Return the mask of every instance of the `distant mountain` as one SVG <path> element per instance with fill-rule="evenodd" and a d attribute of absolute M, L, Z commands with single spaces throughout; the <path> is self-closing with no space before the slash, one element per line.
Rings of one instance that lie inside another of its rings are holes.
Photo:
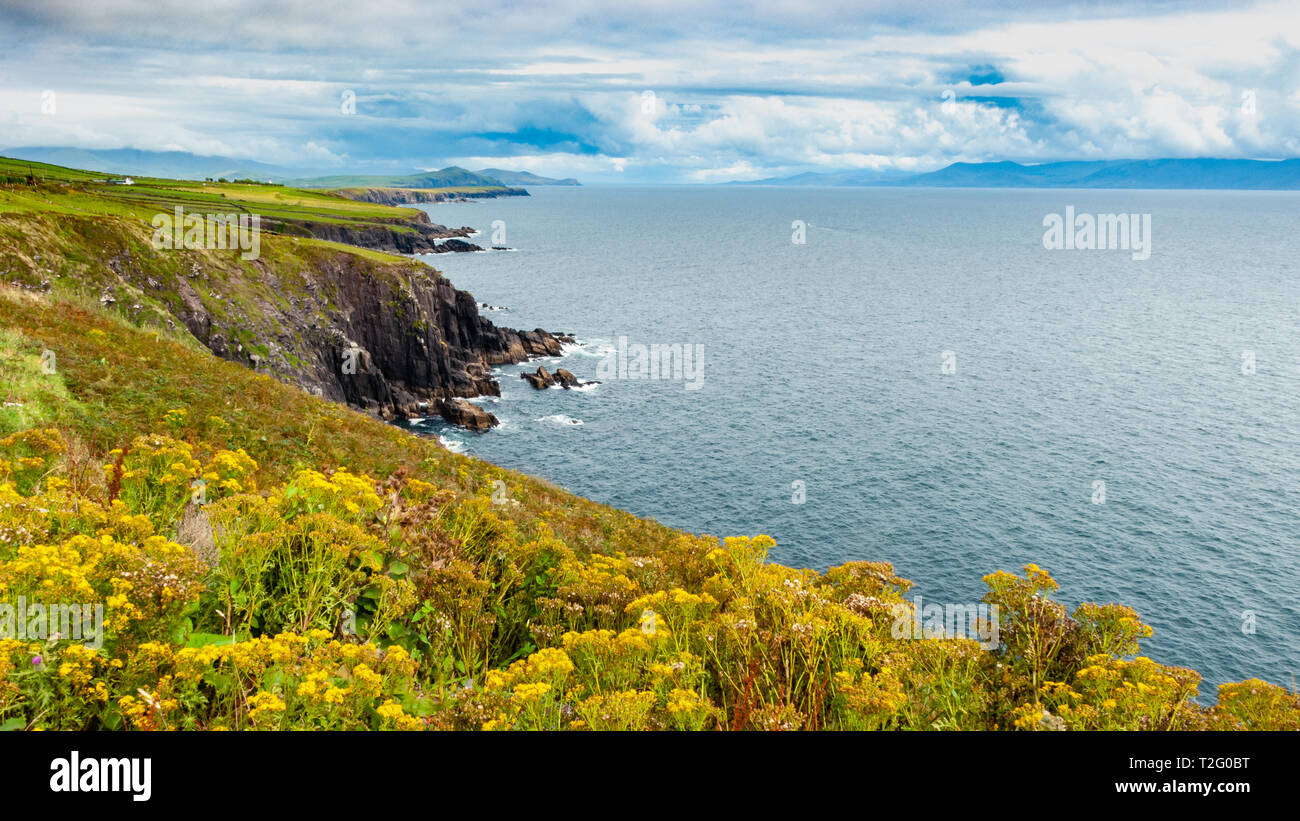
<path fill-rule="evenodd" d="M 220 156 L 202 156 L 179 151 L 159 152 L 134 149 L 110 149 L 104 150 L 61 147 L 16 147 L 2 150 L 6 156 L 63 166 L 142 176 L 201 180 L 206 178 L 247 179 L 282 179 L 286 174 L 302 175 L 305 169 L 289 169 L 263 163 Z"/>
<path fill-rule="evenodd" d="M 1077 186 L 1088 187 L 1085 183 L 1090 176 L 1115 165 L 1125 165 L 1127 161 L 1110 162 L 1104 161 L 1063 162 L 1028 165 L 1005 161 L 984 163 L 954 163 L 938 171 L 910 176 L 898 184 L 912 186 L 958 187 L 1073 187 Z"/>
<path fill-rule="evenodd" d="M 571 178 L 557 179 L 544 177 L 525 171 L 512 171 L 494 168 L 488 168 L 474 172 L 480 175 L 496 179 L 509 186 L 577 186 L 581 184 L 577 179 Z"/>
<path fill-rule="evenodd" d="M 337 175 L 286 180 L 287 184 L 299 187 L 315 188 L 416 188 L 483 187 L 502 187 L 506 185 L 502 180 L 454 166 L 434 171 L 403 175 Z"/>
<path fill-rule="evenodd" d="M 1300 189 L 1300 159 L 1277 161 L 1207 159 L 1165 160 L 1138 161 L 1108 166 L 1089 175 L 1085 180 L 1089 187 L 1108 188 L 1146 187 L 1151 188 L 1270 189 Z"/>
<path fill-rule="evenodd" d="M 804 174 L 737 184 L 853 186 L 1076 188 L 1218 189 L 1271 190 L 1300 190 L 1300 158 L 1277 161 L 1223 159 L 1159 159 L 1153 160 L 1069 161 L 1027 165 L 1008 161 L 980 163 L 954 163 L 940 170 L 923 174 L 886 176 L 877 172 L 850 171 Z"/>
<path fill-rule="evenodd" d="M 831 172 L 807 172 L 787 177 L 771 178 L 749 181 L 736 181 L 727 184 L 734 185 L 826 186 L 866 186 L 895 184 L 912 176 L 906 172 L 894 171 L 878 171 L 866 169 Z"/>
<path fill-rule="evenodd" d="M 1276 161 L 1213 159 L 1160 159 L 1083 162 L 1066 162 L 1026 165 L 1010 162 L 988 163 L 956 163 L 936 172 L 914 176 L 900 184 L 911 186 L 959 187 L 1051 187 L 1096 188 L 1199 189 L 1300 189 L 1300 159 Z"/>

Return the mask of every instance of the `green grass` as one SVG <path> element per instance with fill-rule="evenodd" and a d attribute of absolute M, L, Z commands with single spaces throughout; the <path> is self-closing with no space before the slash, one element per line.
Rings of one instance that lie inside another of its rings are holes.
<path fill-rule="evenodd" d="M 71 397 L 59 371 L 57 358 L 52 351 L 40 347 L 13 328 L 5 327 L 0 330 L 0 429 L 9 432 L 42 426 L 54 420 L 80 411 L 78 404 Z"/>
<path fill-rule="evenodd" d="M 401 230 L 414 230 L 404 225 L 420 213 L 417 209 L 362 202 L 323 193 L 302 192 L 296 189 L 273 189 L 266 191 L 241 190 L 240 186 L 215 184 L 205 187 L 143 185 L 127 186 L 86 183 L 54 184 L 36 186 L 0 186 L 0 212 L 47 212 L 130 217 L 149 222 L 158 213 L 171 213 L 177 205 L 190 212 L 259 214 L 263 219 L 335 223 L 359 227 L 381 226 Z"/>
<path fill-rule="evenodd" d="M 119 177 L 122 175 L 110 175 L 100 172 L 72 169 L 50 164 L 5 157 L 0 157 L 0 176 L 23 178 L 30 174 L 50 181 L 84 181 L 111 176 Z"/>
<path fill-rule="evenodd" d="M 207 213 L 256 213 L 266 220 L 283 220 L 291 223 L 327 222 L 358 228 L 381 227 L 403 231 L 415 230 L 407 225 L 422 214 L 417 209 L 362 202 L 325 191 L 270 185 L 188 181 L 141 177 L 132 185 L 118 185 L 103 181 L 119 176 L 0 157 L 0 184 L 0 210 L 0 214 L 38 212 L 128 217 L 148 222 L 158 212 L 171 212 L 175 206 Z M 35 187 L 24 183 L 29 172 L 37 179 Z"/>

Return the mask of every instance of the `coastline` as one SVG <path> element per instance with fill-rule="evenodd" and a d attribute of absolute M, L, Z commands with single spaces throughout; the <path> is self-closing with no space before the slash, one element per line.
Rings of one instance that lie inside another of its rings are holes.
<path fill-rule="evenodd" d="M 193 589 L 196 618 L 167 649 L 150 671 L 226 664 L 261 647 L 288 659 L 309 627 L 299 668 L 349 645 L 380 655 L 399 646 L 402 661 L 381 674 L 384 697 L 346 729 L 377 729 L 403 716 L 442 729 L 1232 729 L 1289 727 L 1300 710 L 1285 689 L 1254 679 L 1223 685 L 1214 707 L 1195 704 L 1200 675 L 1138 655 L 1149 630 L 1127 606 L 1086 604 L 1070 610 L 1048 598 L 1058 583 L 1038 565 L 986 575 L 984 604 L 1001 608 L 998 635 L 953 634 L 920 603 L 902 596 L 912 586 L 886 562 L 854 559 L 820 573 L 770 562 L 767 536 L 714 539 L 670 529 L 567 493 L 549 483 L 463 457 L 342 407 L 340 400 L 383 419 L 428 413 L 430 402 L 499 391 L 489 365 L 564 352 L 559 335 L 498 328 L 483 318 L 473 297 L 418 260 L 279 234 L 265 236 L 261 258 L 244 262 L 227 249 L 159 253 L 143 225 L 118 216 L 51 216 L 40 209 L 2 219 L 18 232 L 4 249 L 18 287 L 0 300 L 19 363 L 38 379 L 43 345 L 59 353 L 58 385 L 94 412 L 24 394 L 21 414 L 50 428 L 25 425 L 6 464 L 20 498 L 9 511 L 60 509 L 66 491 L 76 506 L 97 505 L 105 492 L 166 537 L 187 540 L 172 558 L 208 550 L 215 572 L 234 573 L 242 545 L 309 537 L 318 525 L 371 548 L 348 555 L 348 571 L 379 586 L 337 592 L 359 612 L 359 641 L 339 641 L 339 613 L 324 607 L 303 622 L 276 610 L 297 593 L 276 587 L 238 611 Z M 294 673 L 231 708 L 178 709 L 174 720 L 195 728 L 306 727 L 317 721 Z M 194 475 L 213 476 L 209 529 L 183 523 Z M 113 726 L 160 727 L 173 718 L 125 704 Z M 468 650 L 448 644 L 441 622 L 468 613 L 492 618 L 466 623 Z M 623 652 L 638 654 L 629 678 L 610 679 L 583 660 L 609 672 Z M 236 649 L 199 656 L 187 628 Z M 408 698 L 414 667 L 401 652 L 426 663 L 420 698 Z M 956 701 L 934 700 L 935 678 L 955 682 Z M 83 446 L 96 466 L 88 472 L 63 456 Z M 159 682 L 142 679 L 115 696 L 119 705 L 136 689 L 158 692 Z M 50 187 L 29 195 L 49 202 L 81 194 Z M 1113 686 L 1093 687 L 1093 680 L 1132 683 L 1141 699 Z M 1033 644 L 1040 630 L 1062 639 L 1050 649 Z M 112 649 L 131 655 L 146 633 Z M 161 471 L 188 470 L 179 480 L 149 468 L 157 454 Z M 170 610 L 148 623 L 173 624 Z M 740 684 L 756 668 L 765 680 Z M 215 621 L 217 608 L 235 624 Z"/>

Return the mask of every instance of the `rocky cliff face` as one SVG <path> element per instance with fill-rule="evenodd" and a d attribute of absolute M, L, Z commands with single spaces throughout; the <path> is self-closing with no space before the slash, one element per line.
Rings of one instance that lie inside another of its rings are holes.
<path fill-rule="evenodd" d="M 263 230 L 288 236 L 311 237 L 390 253 L 421 254 L 484 250 L 480 246 L 464 241 L 474 231 L 469 227 L 451 228 L 433 223 L 425 212 L 406 220 L 360 226 L 334 222 L 303 220 L 288 221 L 268 219 L 263 222 Z"/>
<path fill-rule="evenodd" d="M 191 333 L 220 356 L 248 361 L 252 367 L 279 374 L 324 397 L 357 406 L 386 419 L 432 415 L 440 399 L 501 394 L 499 385 L 489 372 L 494 366 L 561 354 L 561 344 L 572 339 L 543 330 L 521 331 L 496 326 L 481 315 L 471 294 L 457 289 L 436 271 L 422 264 L 381 263 L 343 252 L 318 254 L 300 292 L 283 305 L 261 300 L 257 312 L 224 331 L 203 306 L 187 301 L 188 309 L 179 316 Z M 268 268 L 263 275 L 269 283 L 277 274 Z M 248 345 L 231 343 L 252 334 Z"/>
<path fill-rule="evenodd" d="M 323 397 L 357 406 L 385 419 L 430 415 L 446 407 L 456 423 L 482 428 L 482 418 L 467 420 L 464 404 L 439 400 L 501 393 L 490 371 L 496 365 L 561 354 L 561 345 L 572 338 L 542 330 L 524 331 L 498 327 L 481 315 L 472 294 L 458 290 L 438 272 L 420 261 L 350 252 L 310 240 L 264 234 L 259 259 L 243 261 L 233 251 L 155 250 L 146 226 L 120 220 L 39 217 L 1 220 L 0 267 L 8 284 L 35 290 L 74 290 L 142 324 L 182 327 L 217 355 L 300 386 Z"/>
<path fill-rule="evenodd" d="M 450 191 L 432 189 L 390 188 L 376 187 L 374 188 L 357 188 L 337 189 L 332 193 L 355 200 L 390 205 L 399 205 L 425 203 L 435 203 L 471 199 L 486 199 L 509 196 L 530 196 L 526 189 L 509 187 L 474 190 Z"/>
<path fill-rule="evenodd" d="M 500 394 L 500 386 L 488 373 L 493 366 L 561 353 L 562 338 L 542 330 L 522 331 L 498 327 L 480 315 L 473 295 L 456 289 L 437 272 L 411 271 L 403 281 L 383 281 L 341 260 L 337 260 L 326 269 L 334 291 L 331 305 L 324 313 L 326 321 L 309 330 L 321 342 L 312 347 L 319 352 L 317 374 L 324 395 L 372 410 L 385 418 L 427 415 L 434 399 Z"/>

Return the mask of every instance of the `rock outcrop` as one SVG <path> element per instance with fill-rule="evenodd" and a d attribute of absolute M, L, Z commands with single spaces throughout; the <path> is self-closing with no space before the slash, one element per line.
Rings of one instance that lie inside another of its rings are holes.
<path fill-rule="evenodd" d="M 535 373 L 522 373 L 520 378 L 526 381 L 536 389 L 544 389 L 553 384 L 553 377 L 544 366 L 539 366 Z"/>
<path fill-rule="evenodd" d="M 298 328 L 313 366 L 306 378 L 320 388 L 323 397 L 344 401 L 387 419 L 424 416 L 432 404 L 451 421 L 481 430 L 480 422 L 467 411 L 445 411 L 437 400 L 500 394 L 500 386 L 490 373 L 494 366 L 561 354 L 562 343 L 571 339 L 539 329 L 520 331 L 496 326 L 480 314 L 474 298 L 428 267 L 418 263 L 399 272 L 396 265 L 383 267 L 390 276 L 375 276 L 376 269 L 361 263 L 354 255 L 331 257 L 318 272 L 329 286 L 302 303 L 303 314 L 314 319 L 305 323 L 296 316 L 281 314 L 276 324 L 282 328 Z"/>
<path fill-rule="evenodd" d="M 399 220 L 383 219 L 365 223 L 345 223 L 309 220 L 263 219 L 262 229 L 287 236 L 309 237 L 392 253 L 411 254 L 430 254 L 454 252 L 483 251 L 481 246 L 465 241 L 474 232 L 470 227 L 452 228 L 433 223 L 425 212 L 421 211 L 409 218 Z"/>
<path fill-rule="evenodd" d="M 498 419 L 492 414 L 464 399 L 441 399 L 437 401 L 436 409 L 443 418 L 452 423 L 479 432 L 487 430 L 499 424 Z"/>
<path fill-rule="evenodd" d="M 521 374 L 521 378 L 529 383 L 534 388 L 540 390 L 559 385 L 566 390 L 592 384 L 600 384 L 596 382 L 583 382 L 568 370 L 562 368 L 558 369 L 552 374 L 543 366 L 539 366 L 535 372 L 531 373 L 526 372 Z"/>

